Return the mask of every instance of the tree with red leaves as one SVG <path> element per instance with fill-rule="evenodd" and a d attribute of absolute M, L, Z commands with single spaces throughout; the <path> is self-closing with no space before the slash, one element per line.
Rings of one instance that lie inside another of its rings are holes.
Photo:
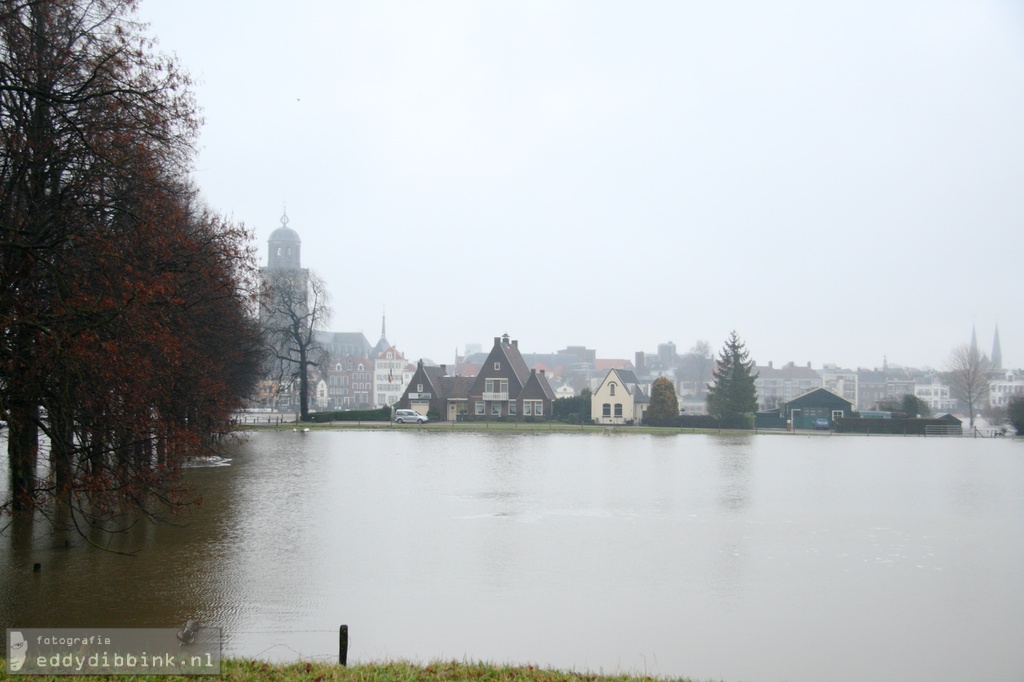
<path fill-rule="evenodd" d="M 160 57 L 133 18 L 135 0 L 0 0 L 0 393 L 0 416 L 7 424 L 10 498 L 0 502 L 8 512 L 58 510 L 79 528 L 106 525 L 129 509 L 151 514 L 186 501 L 178 475 L 181 462 L 209 450 L 253 388 L 260 366 L 261 337 L 253 313 L 255 258 L 249 233 L 206 210 L 185 178 L 193 158 L 199 121 L 188 78 L 172 59 Z M 39 461 L 41 435 L 48 446 L 49 462 Z"/>

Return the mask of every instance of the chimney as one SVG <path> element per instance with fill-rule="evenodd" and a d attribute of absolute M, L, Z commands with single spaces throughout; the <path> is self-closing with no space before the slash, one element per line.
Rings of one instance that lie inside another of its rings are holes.
<path fill-rule="evenodd" d="M 771 369 L 773 368 L 773 361 L 769 361 L 768 364 L 768 368 Z"/>
<path fill-rule="evenodd" d="M 501 337 L 494 337 L 494 345 L 497 346 L 498 346 L 501 341 Z"/>
<path fill-rule="evenodd" d="M 540 373 L 542 377 L 546 377 L 546 370 L 542 368 L 540 371 Z"/>
<path fill-rule="evenodd" d="M 440 367 L 442 376 L 446 376 L 447 375 L 446 366 L 445 364 L 441 364 Z"/>
<path fill-rule="evenodd" d="M 514 348 L 518 348 L 518 340 L 512 340 L 512 345 Z"/>

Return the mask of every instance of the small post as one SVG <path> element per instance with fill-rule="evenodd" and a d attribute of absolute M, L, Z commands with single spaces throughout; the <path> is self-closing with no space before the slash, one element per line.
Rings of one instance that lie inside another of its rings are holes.
<path fill-rule="evenodd" d="M 347 666 L 348 634 L 348 625 L 342 624 L 339 629 L 339 665 L 343 666 Z"/>

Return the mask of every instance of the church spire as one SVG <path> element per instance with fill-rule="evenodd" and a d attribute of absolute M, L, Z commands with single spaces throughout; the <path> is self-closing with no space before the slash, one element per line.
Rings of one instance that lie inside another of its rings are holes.
<path fill-rule="evenodd" d="M 998 324 L 996 324 L 993 343 L 991 359 L 992 367 L 993 369 L 998 370 L 1002 369 L 1001 347 L 998 328 Z"/>
<path fill-rule="evenodd" d="M 970 345 L 970 352 L 972 357 L 977 356 L 978 354 L 978 347 L 976 333 L 976 326 L 972 324 L 972 329 Z"/>
<path fill-rule="evenodd" d="M 386 311 L 382 306 L 382 322 L 381 335 L 381 339 L 386 339 Z"/>

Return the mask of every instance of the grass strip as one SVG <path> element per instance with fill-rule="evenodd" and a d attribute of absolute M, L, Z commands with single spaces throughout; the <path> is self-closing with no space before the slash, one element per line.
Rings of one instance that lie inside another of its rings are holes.
<path fill-rule="evenodd" d="M 207 676 L 141 675 L 137 676 L 109 675 L 41 676 L 8 675 L 6 661 L 0 658 L 0 682 L 47 682 L 51 681 L 84 682 L 113 682 L 117 680 L 136 680 L 147 679 L 156 682 L 268 682 L 555 682 L 637 682 L 645 680 L 657 680 L 661 682 L 695 682 L 687 678 L 671 678 L 621 674 L 611 675 L 546 669 L 531 665 L 504 665 L 455 661 L 421 664 L 397 661 L 365 664 L 346 667 L 331 663 L 305 662 L 274 664 L 256 660 L 224 659 L 221 675 Z"/>

